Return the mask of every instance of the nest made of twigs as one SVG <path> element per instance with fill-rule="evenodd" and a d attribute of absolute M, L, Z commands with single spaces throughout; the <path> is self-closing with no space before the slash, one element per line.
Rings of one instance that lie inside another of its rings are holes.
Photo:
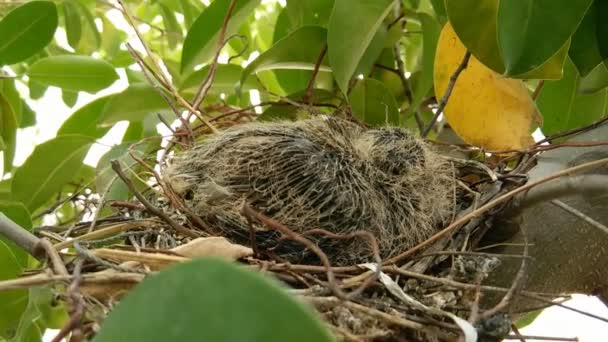
<path fill-rule="evenodd" d="M 228 237 L 239 243 L 251 244 L 251 228 L 256 232 L 256 245 L 289 260 L 300 262 L 309 255 L 301 245 L 279 242 L 280 236 L 257 222 L 252 227 L 240 211 L 243 202 L 299 233 L 313 232 L 322 229 L 334 234 L 345 235 L 357 231 L 368 231 L 377 239 L 381 257 L 386 258 L 411 247 L 431 236 L 455 209 L 453 170 L 422 141 L 403 129 L 393 127 L 366 129 L 348 121 L 336 118 L 317 119 L 294 122 L 264 123 L 251 123 L 237 126 L 208 139 L 184 152 L 178 154 L 163 173 L 164 179 L 199 217 L 219 235 Z M 371 249 L 369 243 L 360 239 L 344 241 L 326 237 L 314 238 L 335 265 L 371 260 Z"/>

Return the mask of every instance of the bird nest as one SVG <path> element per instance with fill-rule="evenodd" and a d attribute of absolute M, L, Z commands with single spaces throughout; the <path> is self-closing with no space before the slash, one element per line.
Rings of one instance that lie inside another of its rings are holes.
<path fill-rule="evenodd" d="M 75 225 L 63 247 L 73 247 L 85 262 L 81 265 L 68 265 L 71 270 L 77 266 L 86 277 L 81 289 L 90 305 L 101 307 L 99 321 L 114 302 L 148 274 L 173 263 L 204 255 L 220 256 L 253 266 L 287 285 L 293 295 L 313 305 L 339 338 L 344 340 L 449 341 L 474 334 L 498 339 L 510 331 L 510 321 L 500 314 L 501 305 L 487 311 L 479 310 L 480 284 L 497 264 L 497 259 L 489 254 L 471 252 L 485 232 L 486 220 L 478 217 L 470 221 L 472 211 L 505 191 L 498 182 L 485 182 L 496 177 L 486 165 L 441 156 L 425 142 L 398 128 L 369 129 L 341 119 L 327 118 L 288 123 L 250 123 L 233 127 L 216 136 L 204 135 L 199 142 L 169 157 L 153 187 L 145 191 L 137 190 L 117 161 L 112 166 L 135 194 L 138 201 L 111 203 L 118 211 L 117 215 Z M 146 161 L 131 154 L 140 164 Z"/>

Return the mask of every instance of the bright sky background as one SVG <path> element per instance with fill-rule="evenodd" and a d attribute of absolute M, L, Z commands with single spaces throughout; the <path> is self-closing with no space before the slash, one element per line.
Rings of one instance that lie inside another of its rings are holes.
<path fill-rule="evenodd" d="M 42 98 L 29 104 L 36 114 L 37 126 L 18 130 L 17 137 L 17 147 L 15 162 L 17 166 L 21 165 L 33 150 L 35 146 L 54 137 L 57 131 L 64 121 L 77 109 L 96 98 L 120 91 L 127 87 L 126 77 L 123 72 L 120 79 L 109 88 L 94 95 L 81 92 L 76 105 L 72 108 L 66 107 L 61 100 L 61 91 L 57 88 L 51 86 Z M 543 311 L 533 324 L 521 330 L 521 334 L 557 337 L 578 337 L 580 342 L 603 342 L 608 341 L 608 323 L 586 317 L 574 312 L 558 307 L 553 307 Z M 120 141 L 127 127 L 127 122 L 122 122 L 117 125 L 95 144 L 85 159 L 85 163 L 94 166 L 103 154 Z M 602 317 L 608 317 L 608 309 L 596 298 L 575 294 L 573 300 L 563 303 Z M 131 30 L 118 11 L 113 10 L 108 12 L 108 17 L 121 29 L 130 32 Z M 69 49 L 63 30 L 58 30 L 56 38 L 60 44 Z M 47 331 L 44 337 L 45 341 L 50 341 L 57 331 Z M 141 46 L 137 40 L 133 39 L 128 41 L 137 49 Z M 28 89 L 18 85 L 18 90 L 24 95 L 28 94 Z M 540 341 L 527 338 L 528 342 Z"/>

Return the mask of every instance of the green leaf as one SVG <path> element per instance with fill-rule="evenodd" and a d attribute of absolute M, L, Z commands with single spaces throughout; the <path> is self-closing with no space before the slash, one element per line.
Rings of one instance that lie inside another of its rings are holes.
<path fill-rule="evenodd" d="M 0 136 L 1 136 L 5 146 L 3 153 L 4 173 L 10 172 L 13 166 L 13 162 L 16 146 L 16 133 L 18 125 L 16 115 L 12 107 L 4 96 L 0 95 Z"/>
<path fill-rule="evenodd" d="M 545 135 L 549 135 L 566 130 L 577 128 L 592 123 L 605 115 L 606 111 L 606 90 L 589 96 L 577 95 L 577 90 L 580 79 L 575 67 L 571 60 L 567 59 L 564 68 L 564 75 L 562 79 L 557 81 L 546 81 L 536 101 L 537 106 L 543 117 L 543 122 L 542 130 Z"/>
<path fill-rule="evenodd" d="M 239 83 L 243 68 L 234 64 L 218 64 L 213 82 L 210 90 L 219 93 L 234 93 Z M 182 83 L 180 87 L 180 92 L 191 96 L 196 93 L 198 89 L 207 77 L 210 67 L 206 65 L 205 67 L 189 75 Z M 257 77 L 249 77 L 242 86 L 242 90 L 258 89 L 263 88 Z"/>
<path fill-rule="evenodd" d="M 112 96 L 111 95 L 99 98 L 74 111 L 58 130 L 57 135 L 79 134 L 90 137 L 95 139 L 100 138 L 106 134 L 110 127 L 99 127 L 98 125 L 104 111 L 106 105 Z"/>
<path fill-rule="evenodd" d="M 23 204 L 20 202 L 5 200 L 0 200 L 0 212 L 24 229 L 30 231 L 32 228 L 32 223 L 30 218 L 30 214 Z M 0 242 L 4 242 L 13 253 L 15 259 L 19 264 L 23 268 L 27 267 L 28 261 L 28 254 L 20 247 L 10 240 L 0 236 Z"/>
<path fill-rule="evenodd" d="M 499 4 L 499 0 L 446 0 L 445 5 L 450 23 L 461 41 L 470 52 L 482 63 L 486 66 L 495 71 L 501 74 L 505 71 L 497 40 L 497 19 Z"/>
<path fill-rule="evenodd" d="M 33 100 L 37 100 L 43 97 L 46 92 L 48 88 L 48 87 L 41 84 L 33 81 L 30 79 L 28 82 L 29 92 L 30 98 Z"/>
<path fill-rule="evenodd" d="M 83 55 L 89 55 L 97 51 L 101 44 L 101 36 L 99 32 L 95 23 L 95 18 L 89 9 L 85 4 L 80 1 L 73 2 L 78 5 L 79 9 L 82 14 L 82 28 L 81 39 L 76 50 L 77 53 Z"/>
<path fill-rule="evenodd" d="M 36 115 L 34 112 L 24 100 L 22 100 L 22 111 L 21 120 L 19 126 L 19 128 L 25 128 L 33 126 L 36 124 Z"/>
<path fill-rule="evenodd" d="M 106 88 L 118 79 L 118 75 L 112 66 L 107 62 L 90 57 L 73 55 L 64 55 L 62 56 L 53 56 L 41 59 L 32 65 L 28 71 L 28 75 L 31 80 L 49 86 L 54 86 L 73 91 L 85 91 L 93 93 Z"/>
<path fill-rule="evenodd" d="M 570 45 L 570 39 L 566 41 L 566 42 L 559 51 L 537 68 L 529 72 L 515 76 L 514 78 L 525 79 L 534 79 L 557 80 L 561 79 L 563 76 L 563 71 L 564 65 L 568 52 Z"/>
<path fill-rule="evenodd" d="M 309 0 L 305 1 L 297 0 L 288 0 L 285 9 L 287 15 L 288 15 L 292 30 L 309 25 L 326 27 L 334 4 L 334 0 Z"/>
<path fill-rule="evenodd" d="M 168 44 L 170 49 L 175 49 L 178 43 L 182 41 L 183 34 L 180 26 L 176 18 L 174 13 L 164 4 L 158 3 L 161 15 L 163 19 L 163 23 L 165 27 Z"/>
<path fill-rule="evenodd" d="M 399 112 L 397 104 L 393 96 L 381 82 L 367 77 L 366 79 L 358 81 L 352 90 L 349 96 L 349 102 L 355 116 L 367 124 L 378 127 L 385 126 L 388 124 L 395 125 L 399 125 Z"/>
<path fill-rule="evenodd" d="M 62 189 L 64 185 L 71 181 L 78 172 L 84 158 L 94 140 L 89 137 L 78 135 L 62 135 L 37 146 L 22 166 L 15 171 L 12 183 L 12 193 L 14 198 L 24 203 L 27 208 L 31 213 Z"/>
<path fill-rule="evenodd" d="M 216 50 L 220 32 L 226 15 L 228 11 L 231 0 L 215 0 L 200 14 L 189 30 L 185 39 L 182 53 L 181 68 L 182 72 L 190 71 L 198 64 L 204 63 L 208 61 L 212 58 Z M 237 31 L 240 26 L 259 4 L 261 0 L 238 0 L 236 4 L 231 17 L 227 25 L 225 37 L 229 37 Z"/>
<path fill-rule="evenodd" d="M 4 80 L 0 80 L 0 96 L 4 97 L 5 99 L 10 105 L 14 112 L 17 123 L 20 124 L 22 115 L 24 101 L 21 99 L 21 95 L 17 90 L 15 86 L 15 80 L 11 79 L 6 79 Z"/>
<path fill-rule="evenodd" d="M 417 111 L 419 107 L 433 86 L 433 76 L 435 53 L 438 39 L 441 28 L 438 22 L 429 15 L 428 14 L 420 13 L 418 17 L 422 25 L 423 41 L 423 49 L 421 67 L 420 73 L 415 82 L 410 82 L 412 85 L 412 102 L 407 113 L 410 115 Z"/>
<path fill-rule="evenodd" d="M 32 56 L 44 48 L 52 39 L 58 24 L 57 10 L 55 4 L 50 1 L 31 1 L 16 8 L 7 14 L 0 22 L 0 37 L 3 37 L 0 43 L 0 65 L 5 64 L 11 64 L 22 61 Z"/>
<path fill-rule="evenodd" d="M 259 72 L 264 70 L 281 69 L 290 69 L 313 70 L 316 63 L 326 43 L 326 29 L 316 26 L 306 26 L 297 30 L 291 34 L 275 43 L 270 49 L 264 52 L 248 65 L 243 71 L 241 78 L 241 84 L 254 72 Z M 323 62 L 318 70 L 329 71 L 329 69 Z"/>
<path fill-rule="evenodd" d="M 78 92 L 77 92 L 64 89 L 62 91 L 62 99 L 64 103 L 67 107 L 73 107 L 76 103 L 78 99 Z"/>
<path fill-rule="evenodd" d="M 184 16 L 184 20 L 186 24 L 186 28 L 189 29 L 192 25 L 200 13 L 202 11 L 203 7 L 202 3 L 201 3 L 196 0 L 179 0 L 180 6 L 182 10 L 181 12 Z"/>
<path fill-rule="evenodd" d="M 598 91 L 603 89 L 608 86 L 608 65 L 607 67 L 608 59 L 607 61 L 599 64 L 585 77 L 580 82 L 578 91 L 583 94 L 592 94 Z"/>
<path fill-rule="evenodd" d="M 79 11 L 78 5 L 74 4 L 74 0 L 64 0 L 62 3 L 63 13 L 64 11 L 65 28 L 67 39 L 70 46 L 76 50 L 80 41 L 82 34 L 81 19 L 81 15 Z"/>
<path fill-rule="evenodd" d="M 333 71 L 335 80 L 342 91 L 346 93 L 349 81 L 382 22 L 393 6 L 395 0 L 361 0 L 357 1 L 347 0 L 336 0 L 328 25 L 327 39 L 329 63 Z"/>
<path fill-rule="evenodd" d="M 0 316 L 0 337 L 7 339 L 11 338 L 15 335 L 17 327 L 21 317 L 27 306 L 28 300 L 28 291 L 24 289 L 17 289 L 19 290 L 0 291 L 0 312 L 3 312 Z M 13 252 L 5 243 L 0 240 L 0 281 L 17 278 L 22 273 L 22 269 Z"/>
<path fill-rule="evenodd" d="M 254 342 L 295 341 L 333 341 L 319 320 L 313 316 L 312 310 L 290 296 L 273 281 L 253 272 L 221 260 L 209 259 L 200 259 L 173 266 L 157 274 L 148 277 L 125 297 L 114 309 L 103 323 L 98 335 L 92 340 L 96 342 L 119 341 L 247 341 Z M 164 310 L 150 310 L 146 308 L 152 301 Z M 171 329 L 166 328 L 167 317 L 171 317 Z M 181 289 L 176 292 L 170 289 Z"/>
<path fill-rule="evenodd" d="M 583 18 L 585 13 L 591 4 L 592 0 L 581 0 L 577 1 L 565 0 L 523 0 L 518 2 L 507 1 L 500 1 L 497 23 L 498 44 L 504 61 L 506 70 L 505 74 L 511 76 L 523 74 L 539 67 L 562 47 L 574 32 Z"/>
<path fill-rule="evenodd" d="M 112 96 L 105 107 L 100 123 L 107 126 L 115 123 L 119 121 L 126 120 L 131 122 L 143 120 L 148 113 L 169 112 L 171 109 L 160 93 L 150 85 L 137 83 L 130 86 L 122 92 Z"/>
<path fill-rule="evenodd" d="M 608 58 L 608 56 L 602 56 L 599 46 L 608 44 L 608 38 L 603 35 L 599 36 L 599 25 L 607 25 L 605 20 L 600 20 L 599 4 L 604 1 L 599 0 L 594 2 L 587 12 L 581 23 L 572 37 L 571 47 L 569 51 L 569 55 L 576 67 L 582 77 L 587 76 L 596 66 L 602 62 L 604 58 Z"/>

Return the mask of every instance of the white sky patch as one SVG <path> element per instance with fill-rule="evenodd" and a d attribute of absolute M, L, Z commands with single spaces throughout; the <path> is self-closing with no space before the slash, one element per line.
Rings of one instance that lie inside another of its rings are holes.
<path fill-rule="evenodd" d="M 251 89 L 249 90 L 250 100 L 251 104 L 255 106 L 254 110 L 257 114 L 261 114 L 262 112 L 262 107 L 258 106 L 261 102 L 260 92 L 256 89 Z"/>
<path fill-rule="evenodd" d="M 246 60 L 240 65 L 244 68 L 254 60 L 260 55 L 260 52 L 256 50 L 252 51 L 254 52 L 251 52 L 247 60 Z"/>
<path fill-rule="evenodd" d="M 75 52 L 75 51 L 69 44 L 67 40 L 66 30 L 62 27 L 57 27 L 57 28 L 54 35 L 54 39 L 56 43 L 58 46 L 71 52 Z"/>
<path fill-rule="evenodd" d="M 91 149 L 88 152 L 83 162 L 85 164 L 91 166 L 95 168 L 100 158 L 111 149 L 111 147 L 120 143 L 129 125 L 128 121 L 120 121 L 113 126 L 102 138 L 98 139 L 96 143 L 92 145 Z"/>

